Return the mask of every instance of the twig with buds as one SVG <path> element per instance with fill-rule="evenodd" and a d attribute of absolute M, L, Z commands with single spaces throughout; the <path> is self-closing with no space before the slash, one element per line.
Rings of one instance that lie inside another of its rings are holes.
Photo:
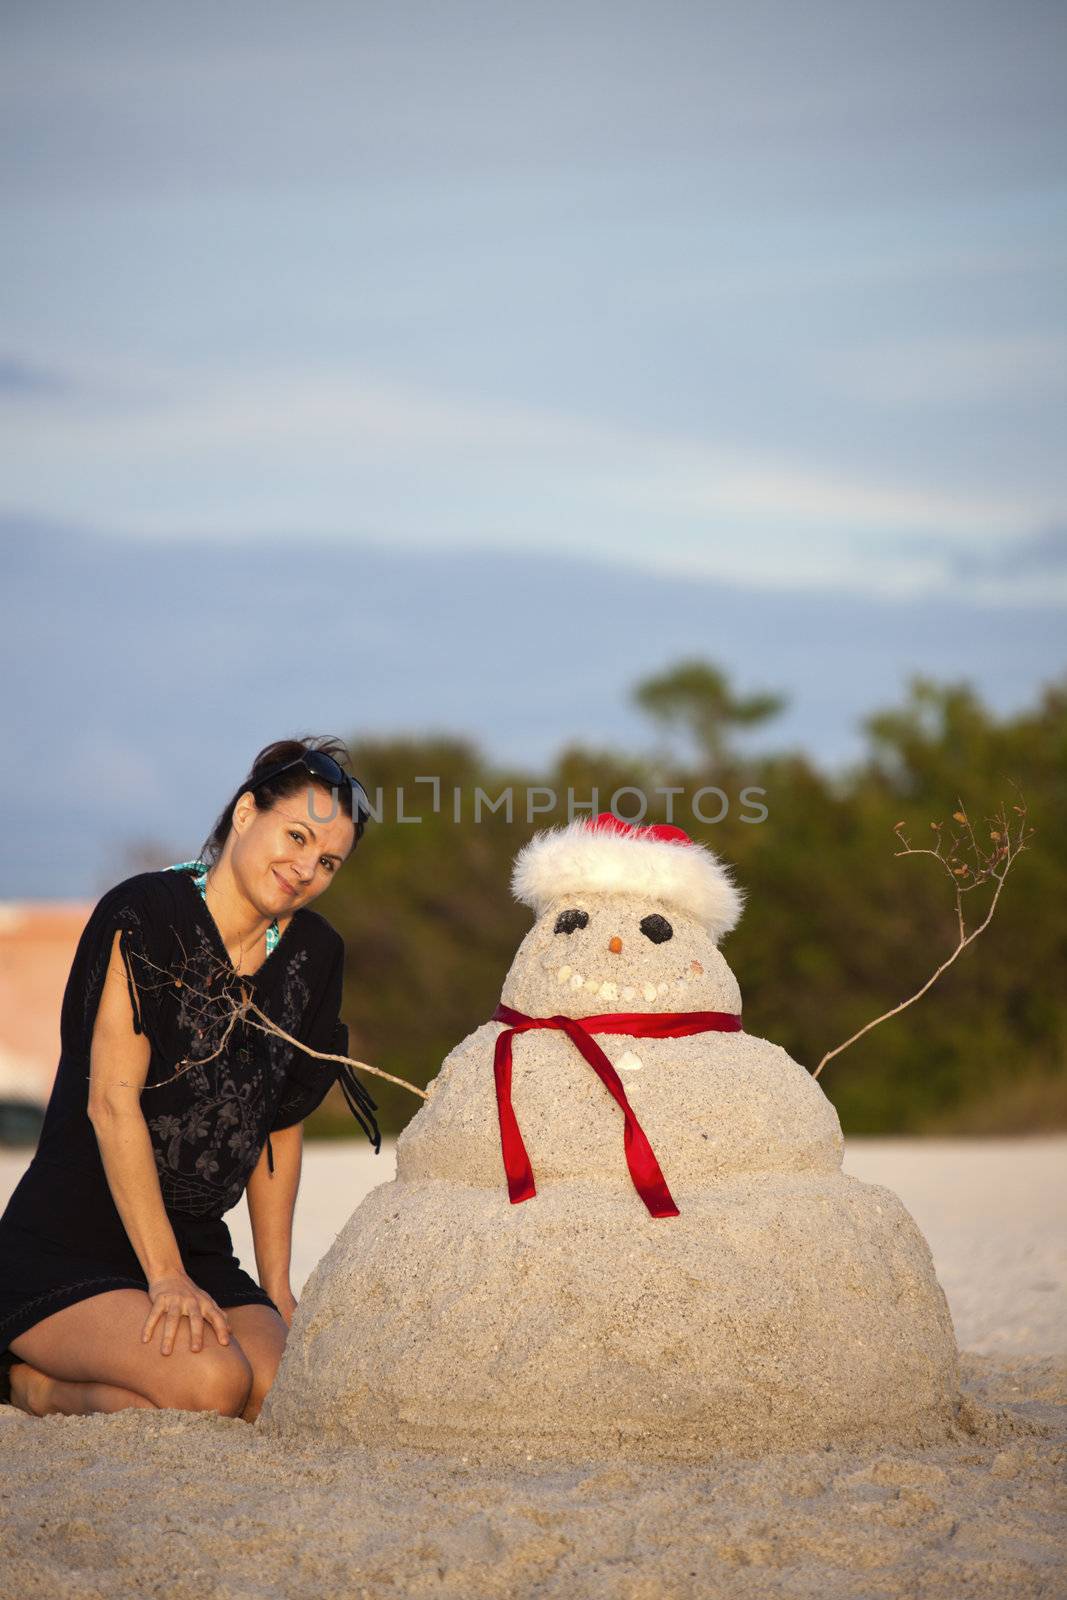
<path fill-rule="evenodd" d="M 825 1054 L 812 1075 L 816 1080 L 828 1062 L 879 1024 L 900 1013 L 924 995 L 959 956 L 984 930 L 992 919 L 1007 875 L 1018 856 L 1027 848 L 1035 830 L 1026 826 L 1027 808 L 1025 802 L 1011 805 L 1016 819 L 1009 818 L 1003 801 L 998 812 L 988 819 L 990 848 L 979 844 L 962 800 L 958 796 L 958 808 L 951 817 L 964 831 L 944 830 L 942 822 L 931 822 L 930 827 L 936 836 L 935 848 L 914 848 L 903 833 L 904 823 L 899 821 L 893 828 L 903 846 L 895 855 L 929 855 L 941 864 L 953 885 L 958 929 L 957 947 L 913 995 L 866 1025 L 843 1043 Z M 963 896 L 991 880 L 996 885 L 986 916 L 968 933 L 964 913 Z"/>

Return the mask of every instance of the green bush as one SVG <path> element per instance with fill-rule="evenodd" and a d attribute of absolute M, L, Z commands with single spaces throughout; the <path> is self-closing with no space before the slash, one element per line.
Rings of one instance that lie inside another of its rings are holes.
<path fill-rule="evenodd" d="M 683 795 L 674 819 L 732 864 L 748 895 L 745 914 L 722 948 L 742 988 L 746 1030 L 773 1039 L 809 1069 L 858 1028 L 911 995 L 955 947 L 953 892 L 941 866 L 926 856 L 899 857 L 898 821 L 914 847 L 930 844 L 961 801 L 975 822 L 1024 796 L 1035 837 L 1012 869 L 991 926 L 923 998 L 830 1062 L 819 1079 L 849 1132 L 880 1133 L 1026 1131 L 1067 1125 L 1067 841 L 1067 680 L 1047 686 L 1034 709 L 998 721 L 967 685 L 911 679 L 905 703 L 867 718 L 868 755 L 845 774 L 823 774 L 800 752 L 741 759 L 732 748 L 731 730 L 774 715 L 782 703 L 775 695 L 737 701 L 717 670 L 686 662 L 676 673 L 636 687 L 635 696 L 665 727 L 688 728 L 695 752 L 691 757 L 568 748 L 546 774 L 494 770 L 470 742 L 440 739 L 352 740 L 354 768 L 371 788 L 382 785 L 387 807 L 320 906 L 348 942 L 345 1012 L 352 1055 L 425 1086 L 451 1048 L 490 1015 L 530 914 L 509 896 L 510 868 L 517 849 L 536 829 L 567 820 L 563 809 L 527 826 L 523 798 L 527 784 L 601 795 L 601 808 L 619 786 L 682 785 L 687 795 L 712 782 L 734 797 L 747 785 L 762 788 L 769 815 L 761 824 L 742 821 L 736 804 L 718 826 L 692 825 Z M 398 1133 L 421 1102 L 368 1076 L 386 1134 Z M 309 1133 L 330 1137 L 352 1133 L 351 1119 L 336 1089 L 309 1123 Z M 501 812 L 470 821 L 475 786 L 495 797 L 510 782 L 518 802 L 512 823 Z M 418 826 L 396 822 L 391 795 L 405 785 L 407 807 L 426 817 Z M 412 785 L 419 773 L 441 776 L 442 811 L 429 816 L 429 787 Z M 989 887 L 966 896 L 970 926 L 980 919 Z M 464 793 L 464 821 L 452 818 L 452 791 Z"/>

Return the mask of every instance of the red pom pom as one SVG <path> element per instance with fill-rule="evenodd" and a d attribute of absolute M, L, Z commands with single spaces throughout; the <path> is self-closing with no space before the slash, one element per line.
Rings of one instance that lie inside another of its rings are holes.
<path fill-rule="evenodd" d="M 684 830 L 679 827 L 668 824 L 636 825 L 619 818 L 610 812 L 602 812 L 586 825 L 593 831 L 610 832 L 644 838 L 681 842 L 687 844 L 692 844 L 691 840 Z"/>

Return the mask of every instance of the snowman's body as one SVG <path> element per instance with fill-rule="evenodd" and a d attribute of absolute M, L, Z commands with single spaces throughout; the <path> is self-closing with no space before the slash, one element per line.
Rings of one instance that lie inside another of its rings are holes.
<path fill-rule="evenodd" d="M 925 1241 L 896 1195 L 841 1174 L 842 1138 L 836 1112 L 809 1074 L 776 1045 L 742 1032 L 705 1032 L 677 1039 L 600 1035 L 680 1213 L 651 1216 L 627 1170 L 620 1108 L 565 1033 L 540 1029 L 514 1036 L 512 1102 L 537 1184 L 533 1198 L 513 1205 L 505 1179 L 493 1063 L 501 1021 L 481 1025 L 448 1055 L 427 1102 L 397 1143 L 397 1179 L 372 1192 L 354 1214 L 305 1287 L 281 1369 L 261 1415 L 264 1429 L 304 1429 L 482 1455 L 699 1459 L 721 1450 L 761 1451 L 872 1437 L 912 1442 L 944 1436 L 957 1402 L 957 1356 L 950 1317 Z M 502 991 L 504 1004 L 530 1017 L 740 1011 L 740 993 L 706 923 L 672 899 L 657 903 L 644 882 L 639 894 L 567 889 L 546 903 L 517 954 Z"/>

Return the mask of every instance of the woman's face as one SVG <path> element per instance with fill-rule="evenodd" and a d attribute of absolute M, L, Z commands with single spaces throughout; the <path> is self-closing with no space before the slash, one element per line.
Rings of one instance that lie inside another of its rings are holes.
<path fill-rule="evenodd" d="M 233 816 L 234 842 L 230 865 L 244 892 L 260 909 L 275 916 L 288 914 L 323 893 L 355 845 L 355 823 L 336 805 L 331 791 L 309 780 L 301 789 L 276 801 L 269 812 L 257 809 L 253 795 L 248 791 L 239 798 Z"/>

